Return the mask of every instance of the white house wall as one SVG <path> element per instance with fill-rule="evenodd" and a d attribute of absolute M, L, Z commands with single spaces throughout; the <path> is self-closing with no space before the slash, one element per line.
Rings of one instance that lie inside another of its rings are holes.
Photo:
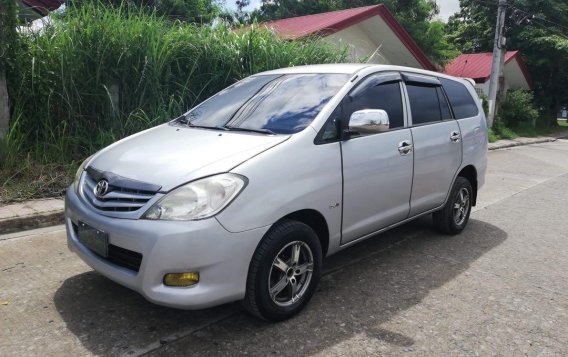
<path fill-rule="evenodd" d="M 516 89 L 529 90 L 531 89 L 529 83 L 528 83 L 524 74 L 516 58 L 507 64 L 506 64 L 504 69 L 505 83 L 506 90 L 512 89 Z"/>
<path fill-rule="evenodd" d="M 480 92 L 477 90 L 480 89 L 485 96 L 488 96 L 489 92 L 489 81 L 484 82 L 486 83 L 476 83 L 475 88 L 476 88 L 476 92 Z"/>
<path fill-rule="evenodd" d="M 349 47 L 352 61 L 357 62 L 364 60 L 369 63 L 380 64 L 388 64 L 413 67 L 422 69 L 424 68 L 385 21 L 379 16 L 374 16 L 357 24 L 349 27 L 327 37 L 326 40 Z"/>
<path fill-rule="evenodd" d="M 350 58 L 350 62 L 358 62 L 362 59 L 366 60 L 376 51 L 377 46 L 363 31 L 361 26 L 354 25 L 327 37 L 326 39 L 341 46 L 346 46 L 349 48 Z M 383 56 L 376 55 L 368 62 L 378 64 L 391 64 L 390 61 Z"/>

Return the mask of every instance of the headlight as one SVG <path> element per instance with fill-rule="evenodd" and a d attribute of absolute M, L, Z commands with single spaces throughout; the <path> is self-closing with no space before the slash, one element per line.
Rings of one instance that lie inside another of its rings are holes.
<path fill-rule="evenodd" d="M 81 175 L 85 169 L 85 167 L 94 155 L 93 155 L 84 160 L 83 162 L 79 167 L 75 175 L 74 181 L 73 183 L 75 192 L 77 193 L 78 191 L 79 182 Z"/>
<path fill-rule="evenodd" d="M 144 219 L 159 220 L 195 220 L 208 218 L 218 213 L 230 203 L 241 191 L 247 183 L 247 179 L 239 175 L 227 173 L 209 177 L 192 182 L 176 189 L 166 195 L 152 206 L 143 216 Z"/>

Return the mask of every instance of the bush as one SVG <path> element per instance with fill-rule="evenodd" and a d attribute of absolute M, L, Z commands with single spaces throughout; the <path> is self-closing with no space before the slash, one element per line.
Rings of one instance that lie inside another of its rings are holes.
<path fill-rule="evenodd" d="M 501 102 L 499 110 L 499 119 L 506 127 L 513 128 L 517 127 L 521 125 L 526 126 L 528 125 L 534 127 L 539 116 L 538 110 L 535 107 L 533 101 L 533 93 L 529 91 L 515 90 L 509 90 L 504 100 Z"/>
<path fill-rule="evenodd" d="M 478 94 L 478 96 L 482 103 L 482 107 L 485 115 L 487 118 L 489 115 L 489 103 L 487 95 L 486 95 L 483 93 Z"/>
<path fill-rule="evenodd" d="M 492 130 L 493 135 L 499 138 L 500 139 L 514 139 L 518 137 L 518 135 L 510 128 L 505 126 L 502 120 L 497 120 L 496 122 L 495 120 L 493 127 L 491 128 Z"/>
<path fill-rule="evenodd" d="M 4 167 L 16 167 L 23 158 L 40 164 L 69 163 L 83 158 L 114 141 L 138 131 L 176 117 L 216 92 L 242 78 L 261 71 L 289 66 L 316 63 L 332 63 L 344 61 L 348 53 L 318 41 L 286 41 L 277 37 L 270 31 L 253 27 L 236 31 L 221 26 L 214 28 L 170 21 L 147 12 L 129 7 L 109 8 L 96 3 L 83 3 L 79 7 L 70 6 L 54 23 L 39 33 L 23 36 L 21 49 L 16 58 L 17 68 L 8 74 L 9 91 L 13 106 L 12 120 L 9 135 L 3 146 Z"/>
<path fill-rule="evenodd" d="M 492 143 L 498 141 L 500 138 L 494 131 L 491 127 L 489 130 L 488 128 L 488 139 L 489 143 Z"/>

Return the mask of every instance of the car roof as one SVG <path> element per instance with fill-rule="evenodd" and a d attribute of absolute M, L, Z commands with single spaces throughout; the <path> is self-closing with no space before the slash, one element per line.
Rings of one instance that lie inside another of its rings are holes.
<path fill-rule="evenodd" d="M 297 66 L 278 69 L 273 70 L 260 73 L 258 73 L 262 75 L 271 74 L 293 74 L 316 73 L 328 73 L 349 74 L 353 74 L 367 67 L 369 67 L 372 65 L 364 64 L 321 64 L 317 65 L 311 65 Z"/>
<path fill-rule="evenodd" d="M 401 71 L 433 76 L 466 82 L 465 80 L 441 73 L 409 67 L 389 65 L 363 64 L 349 63 L 343 64 L 330 64 L 310 65 L 289 67 L 258 73 L 258 75 L 287 74 L 329 73 L 348 74 L 355 74 L 365 69 L 368 69 L 372 71 Z"/>

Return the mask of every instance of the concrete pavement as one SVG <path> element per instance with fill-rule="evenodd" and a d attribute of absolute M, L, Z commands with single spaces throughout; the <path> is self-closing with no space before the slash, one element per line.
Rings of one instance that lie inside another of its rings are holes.
<path fill-rule="evenodd" d="M 465 232 L 456 238 L 433 233 L 428 217 L 404 226 L 357 245 L 330 258 L 325 265 L 326 273 L 313 300 L 302 314 L 284 323 L 268 324 L 249 317 L 237 303 L 200 311 L 180 311 L 152 305 L 135 293 L 98 275 L 67 250 L 62 227 L 0 238 L 0 356 L 41 355 L 239 355 L 401 355 L 568 355 L 568 341 L 564 333 L 568 328 L 568 221 L 564 212 L 568 209 L 568 140 L 490 152 L 487 185 L 480 193 L 479 203 Z"/>

